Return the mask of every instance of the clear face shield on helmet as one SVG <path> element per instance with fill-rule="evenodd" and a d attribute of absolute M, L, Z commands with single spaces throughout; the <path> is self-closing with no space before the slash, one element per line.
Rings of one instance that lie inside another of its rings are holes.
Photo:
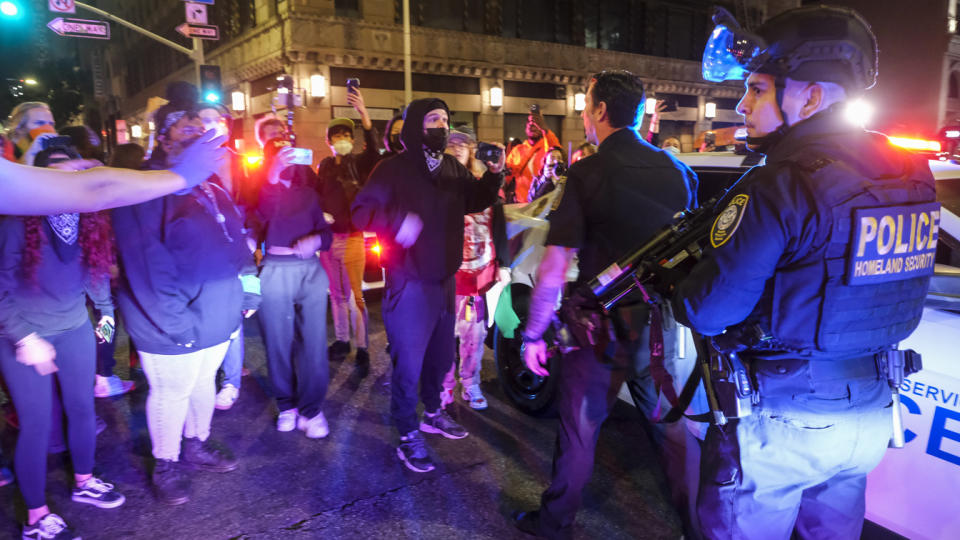
<path fill-rule="evenodd" d="M 718 7 L 712 19 L 716 25 L 709 38 L 704 51 L 702 62 L 702 74 L 704 79 L 713 82 L 721 82 L 729 80 L 744 80 L 752 70 L 761 65 L 767 45 L 763 39 L 742 29 L 730 13 Z"/>

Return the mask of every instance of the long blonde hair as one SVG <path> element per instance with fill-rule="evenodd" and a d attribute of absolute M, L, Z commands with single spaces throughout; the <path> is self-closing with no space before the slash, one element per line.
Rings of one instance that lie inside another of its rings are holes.
<path fill-rule="evenodd" d="M 38 109 L 45 109 L 50 111 L 49 105 L 42 102 L 24 102 L 17 105 L 10 114 L 8 123 L 10 139 L 15 143 L 26 137 L 29 132 L 25 127 L 26 120 L 30 111 Z"/>

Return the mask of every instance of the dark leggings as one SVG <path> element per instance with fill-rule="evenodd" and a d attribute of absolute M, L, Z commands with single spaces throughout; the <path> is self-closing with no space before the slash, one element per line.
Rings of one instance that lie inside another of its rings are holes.
<path fill-rule="evenodd" d="M 20 489 L 28 509 L 45 506 L 45 485 L 47 470 L 47 452 L 51 428 L 52 408 L 52 397 L 55 386 L 52 376 L 40 376 L 34 367 L 24 365 L 16 361 L 14 343 L 6 340 L 0 346 L 0 366 L 19 416 L 21 426 L 14 458 L 15 471 Z M 95 424 L 93 388 L 96 358 L 94 333 L 90 324 L 86 323 L 76 329 L 52 336 L 43 336 L 57 349 L 55 362 L 59 370 L 54 374 L 60 383 L 63 404 L 68 420 L 68 439 L 75 474 L 91 474 L 93 469 L 95 446 Z"/>

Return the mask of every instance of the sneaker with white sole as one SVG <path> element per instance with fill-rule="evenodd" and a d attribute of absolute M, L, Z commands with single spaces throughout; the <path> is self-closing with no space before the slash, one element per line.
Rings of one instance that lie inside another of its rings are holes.
<path fill-rule="evenodd" d="M 109 509 L 121 506 L 125 501 L 125 496 L 115 490 L 114 484 L 104 482 L 96 477 L 92 476 L 81 485 L 78 485 L 73 489 L 71 497 L 72 501 L 93 505 L 99 508 Z"/>
<path fill-rule="evenodd" d="M 329 433 L 329 427 L 326 418 L 322 412 L 318 412 L 314 417 L 310 418 L 303 416 L 299 416 L 297 423 L 297 428 L 305 432 L 307 437 L 312 439 L 325 438 Z"/>
<path fill-rule="evenodd" d="M 132 391 L 136 385 L 134 381 L 122 380 L 118 376 L 114 375 L 107 377 L 96 375 L 95 379 L 94 394 L 95 398 L 105 398 L 118 396 Z"/>
<path fill-rule="evenodd" d="M 482 410 L 488 408 L 488 403 L 481 390 L 479 385 L 471 385 L 471 386 L 464 388 L 461 395 L 462 399 L 468 403 L 471 408 L 478 410 Z"/>
<path fill-rule="evenodd" d="M 217 393 L 215 401 L 215 408 L 219 410 L 228 410 L 234 405 L 238 398 L 239 392 L 238 388 L 231 384 L 225 384 L 219 392 Z"/>
<path fill-rule="evenodd" d="M 61 517 L 57 514 L 49 513 L 41 518 L 32 525 L 24 525 L 22 529 L 22 540 L 75 540 L 81 538 L 69 528 Z"/>
<path fill-rule="evenodd" d="M 427 451 L 427 447 L 424 437 L 417 429 L 405 435 L 400 437 L 400 443 L 397 449 L 398 458 L 404 463 L 407 468 L 413 471 L 422 473 L 432 471 L 435 467 Z"/>
<path fill-rule="evenodd" d="M 468 436 L 468 431 L 455 421 L 449 415 L 444 409 L 440 409 L 433 414 L 425 412 L 422 420 L 419 426 L 420 431 L 433 434 L 439 434 L 449 439 L 461 439 Z"/>
<path fill-rule="evenodd" d="M 292 431 L 296 428 L 298 421 L 298 410 L 295 408 L 282 411 L 278 415 L 276 427 L 278 432 L 288 432 Z"/>

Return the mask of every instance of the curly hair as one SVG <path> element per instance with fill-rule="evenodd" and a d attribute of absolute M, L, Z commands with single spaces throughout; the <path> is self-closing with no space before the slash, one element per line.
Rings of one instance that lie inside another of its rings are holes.
<path fill-rule="evenodd" d="M 79 241 L 83 254 L 83 261 L 93 283 L 98 284 L 109 281 L 111 277 L 111 267 L 116 266 L 116 254 L 114 245 L 112 224 L 108 211 L 80 214 Z M 25 247 L 21 267 L 28 284 L 36 285 L 38 268 L 42 260 L 41 247 L 48 241 L 42 227 L 43 217 L 37 216 L 23 217 L 25 228 Z"/>

